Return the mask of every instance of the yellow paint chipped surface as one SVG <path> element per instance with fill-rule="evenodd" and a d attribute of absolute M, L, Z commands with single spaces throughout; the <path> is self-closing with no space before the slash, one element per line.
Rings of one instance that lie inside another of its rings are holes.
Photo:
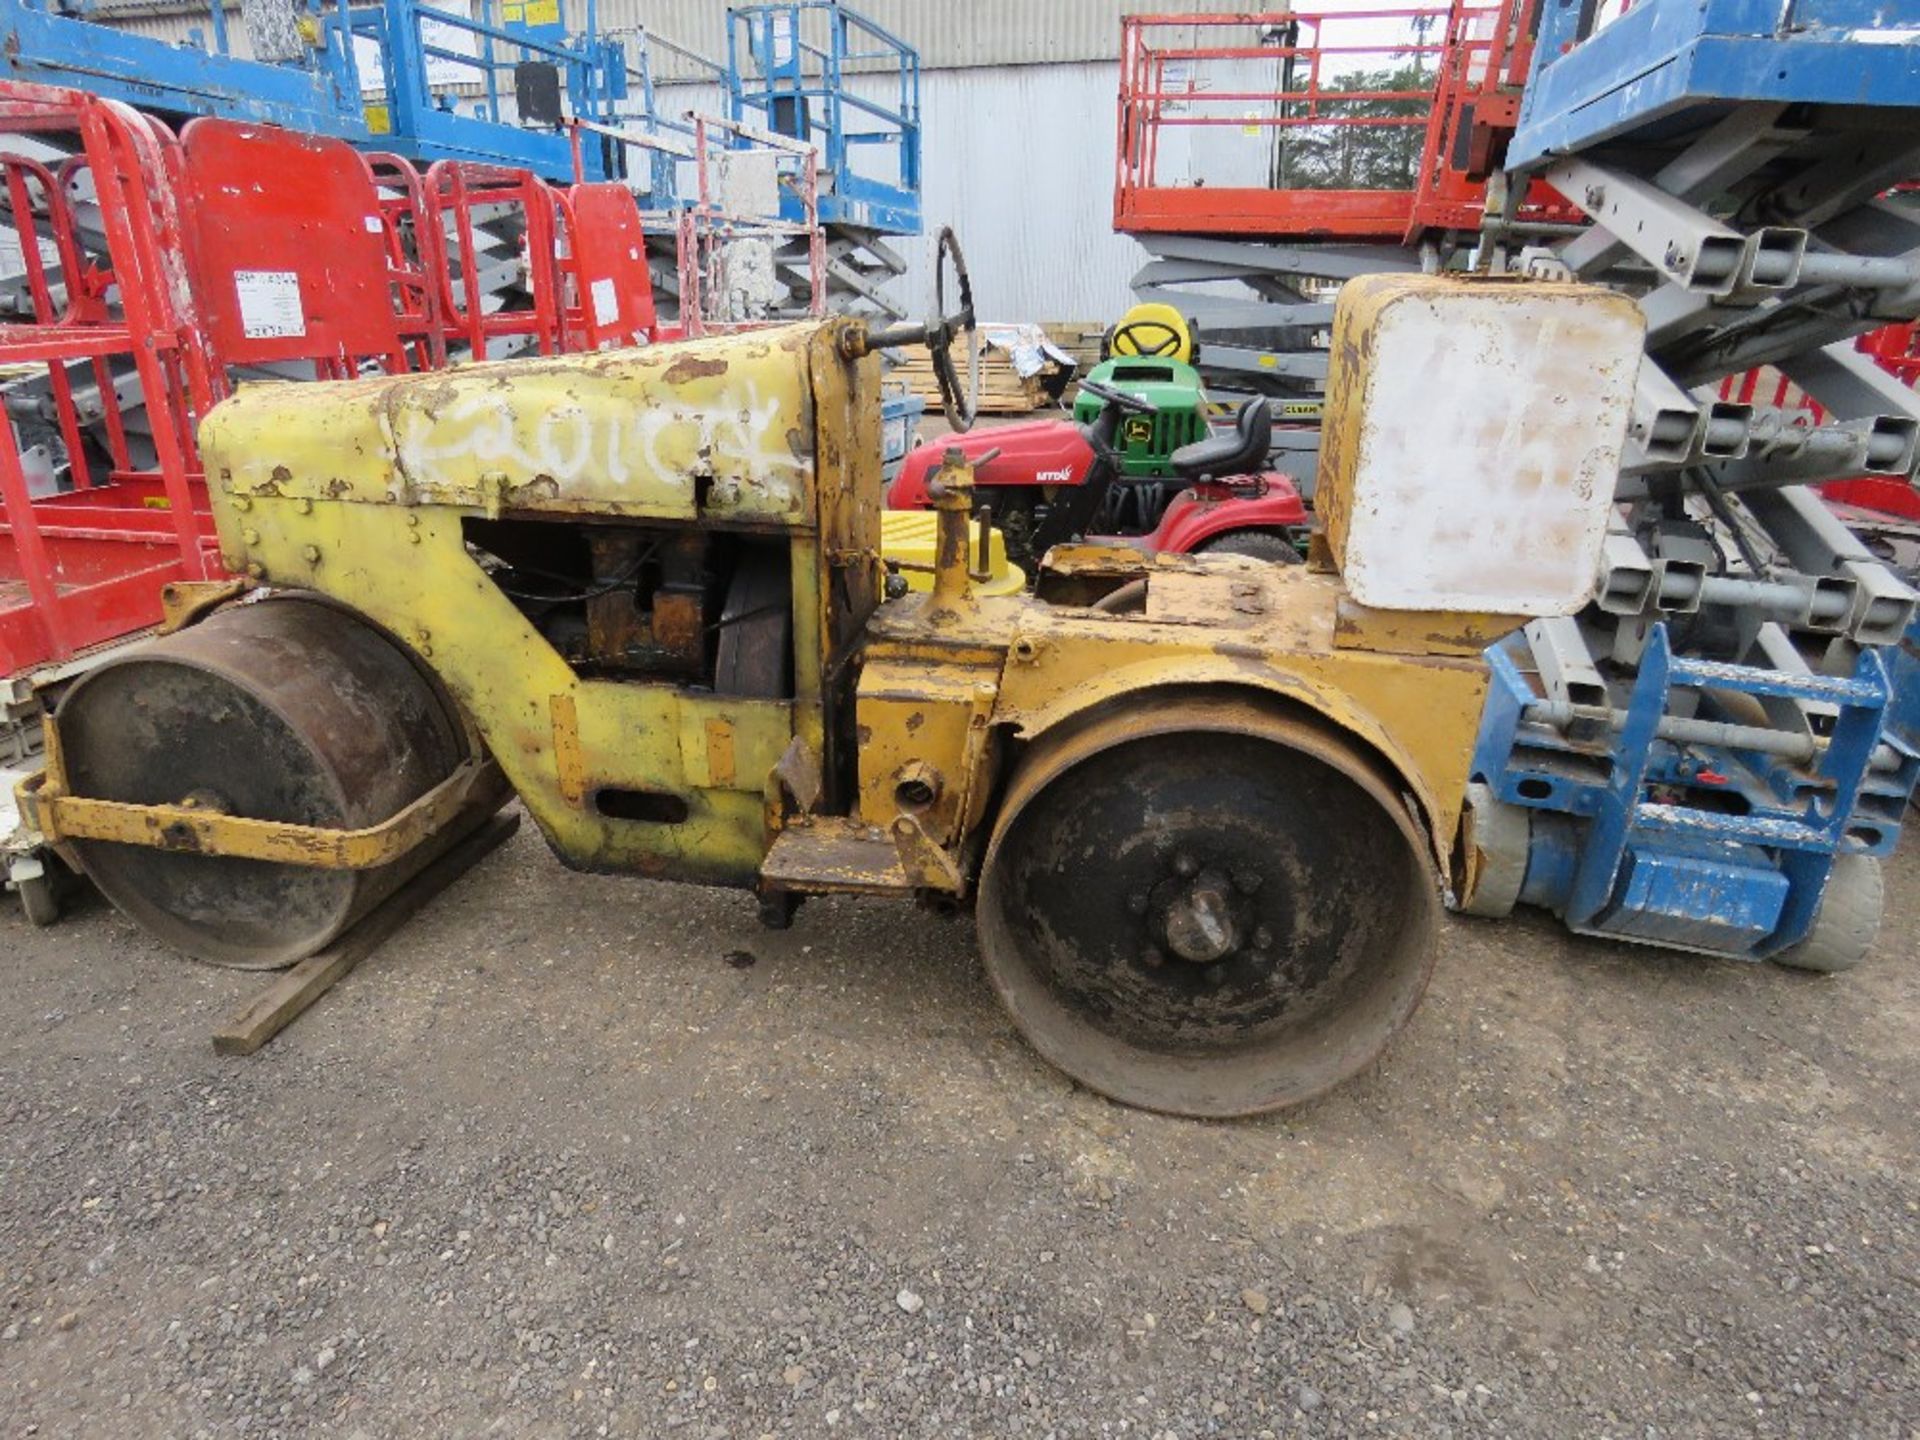
<path fill-rule="evenodd" d="M 814 441 L 807 349 L 819 326 L 800 326 L 679 345 L 480 365 L 440 373 L 321 386 L 250 385 L 207 417 L 200 434 L 224 537 L 229 496 L 279 497 L 691 519 L 699 514 L 793 524 L 810 512 Z"/>

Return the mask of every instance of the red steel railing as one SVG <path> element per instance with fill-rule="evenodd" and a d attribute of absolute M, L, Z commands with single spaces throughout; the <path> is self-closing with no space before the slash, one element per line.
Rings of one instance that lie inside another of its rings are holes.
<path fill-rule="evenodd" d="M 1407 243 L 1432 230 L 1471 230 L 1478 225 L 1487 176 L 1499 166 L 1529 65 L 1535 0 L 1456 0 L 1444 5 L 1347 9 L 1319 0 L 1288 11 L 1259 14 L 1136 15 L 1123 17 L 1116 146 L 1115 229 L 1130 233 L 1162 232 Z M 1526 196 L 1522 219 L 1553 221 L 1577 216 L 1543 185 Z"/>

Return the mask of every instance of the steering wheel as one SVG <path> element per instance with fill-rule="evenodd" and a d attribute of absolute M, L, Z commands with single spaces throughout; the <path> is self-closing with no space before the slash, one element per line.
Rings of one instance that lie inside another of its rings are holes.
<path fill-rule="evenodd" d="M 1142 357 L 1177 357 L 1187 341 L 1186 335 L 1173 324 L 1156 319 L 1140 318 L 1120 324 L 1110 337 L 1109 350 L 1113 355 L 1130 354 Z M 1123 351 L 1120 345 L 1123 339 L 1129 342 L 1131 351 Z"/>
<path fill-rule="evenodd" d="M 926 340 L 946 419 L 955 432 L 969 430 L 977 414 L 980 385 L 980 350 L 970 279 L 958 241 L 951 227 L 942 227 L 936 247 L 935 290 L 937 321 L 928 328 Z M 958 334 L 965 335 L 967 380 L 963 390 L 954 362 L 953 343 Z M 950 314 L 946 308 L 947 271 L 950 262 L 959 308 Z"/>
<path fill-rule="evenodd" d="M 1141 396 L 1120 390 L 1100 382 L 1081 380 L 1078 385 L 1082 392 L 1091 394 L 1126 414 L 1149 415 L 1158 414 L 1158 407 Z"/>

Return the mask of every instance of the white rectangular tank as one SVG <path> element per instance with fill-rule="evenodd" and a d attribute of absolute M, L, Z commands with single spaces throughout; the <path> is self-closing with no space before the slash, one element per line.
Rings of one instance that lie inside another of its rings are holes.
<path fill-rule="evenodd" d="M 1358 277 L 1342 287 L 1336 310 L 1316 499 L 1334 561 L 1354 599 L 1373 608 L 1541 616 L 1573 615 L 1591 599 L 1617 480 L 1620 455 L 1643 347 L 1644 321 L 1633 300 L 1616 292 L 1570 283 L 1501 278 L 1397 274 Z"/>

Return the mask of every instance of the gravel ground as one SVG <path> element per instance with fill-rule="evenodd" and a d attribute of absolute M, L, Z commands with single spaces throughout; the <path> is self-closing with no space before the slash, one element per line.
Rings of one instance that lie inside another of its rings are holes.
<path fill-rule="evenodd" d="M 1126 1111 L 1073 1087 L 1023 1048 L 974 963 L 971 926 L 880 903 L 814 902 L 786 934 L 762 933 L 744 896 L 568 874 L 523 831 L 257 1058 L 216 1059 L 207 1035 L 260 981 L 175 960 L 96 900 L 50 932 L 0 915 L 0 1434 L 55 1436 L 1213 1436 L 1920 1436 L 1919 853 L 1894 864 L 1886 932 L 1869 968 L 1835 981 L 1573 940 L 1545 920 L 1449 921 L 1437 983 L 1412 1027 L 1375 1071 L 1317 1104 L 1261 1122 L 1199 1125 Z"/>

